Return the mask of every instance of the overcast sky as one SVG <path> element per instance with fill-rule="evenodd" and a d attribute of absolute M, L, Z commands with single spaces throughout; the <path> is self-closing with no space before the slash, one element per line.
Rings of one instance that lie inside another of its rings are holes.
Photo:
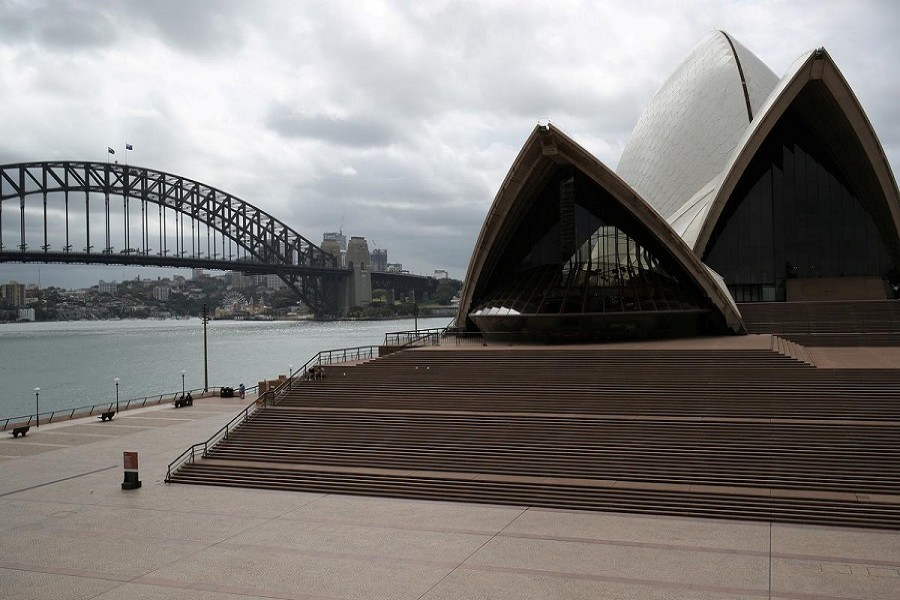
<path fill-rule="evenodd" d="M 644 106 L 674 68 L 712 29 L 724 29 L 761 58 L 779 76 L 805 51 L 825 45 L 857 94 L 883 144 L 894 169 L 900 164 L 900 41 L 900 12 L 892 1 L 758 1 L 500 2 L 228 1 L 90 1 L 0 0 L 0 163 L 39 160 L 107 160 L 106 146 L 115 147 L 119 159 L 130 142 L 129 163 L 193 178 L 229 192 L 277 216 L 318 244 L 324 231 L 343 227 L 344 234 L 366 236 L 371 248 L 387 248 L 389 259 L 421 274 L 442 268 L 462 278 L 487 209 L 516 154 L 538 120 L 552 122 L 613 168 Z M 39 267 L 44 284 L 72 286 L 157 272 L 152 270 L 0 265 L 0 280 L 36 281 Z"/>

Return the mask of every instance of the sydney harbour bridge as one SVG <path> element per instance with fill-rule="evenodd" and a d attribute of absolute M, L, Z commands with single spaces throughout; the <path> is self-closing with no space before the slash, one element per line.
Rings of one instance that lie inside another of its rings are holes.
<path fill-rule="evenodd" d="M 220 189 L 180 176 L 135 166 L 97 162 L 55 161 L 0 165 L 0 262 L 129 265 L 233 270 L 251 274 L 277 274 L 316 315 L 340 315 L 347 307 L 347 285 L 352 285 L 353 269 L 342 267 L 335 258 L 278 218 Z M 433 278 L 397 273 L 370 273 L 372 288 L 385 288 L 420 297 L 434 288 Z"/>

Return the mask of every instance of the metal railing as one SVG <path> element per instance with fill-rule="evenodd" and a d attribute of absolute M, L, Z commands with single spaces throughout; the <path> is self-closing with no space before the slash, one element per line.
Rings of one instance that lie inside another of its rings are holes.
<path fill-rule="evenodd" d="M 34 414 L 11 417 L 0 420 L 0 432 L 15 427 L 23 427 L 35 425 L 39 423 L 44 424 L 59 421 L 92 416 L 115 411 L 117 402 L 113 399 L 112 401 L 68 409 L 61 409 Z M 122 400 L 118 401 L 118 412 L 131 409 L 157 405 L 167 402 L 173 402 L 182 395 L 182 391 L 170 392 L 138 398 Z M 196 388 L 183 391 L 184 394 L 204 394 L 204 388 Z M 219 393 L 221 386 L 208 388 L 206 395 Z"/>
<path fill-rule="evenodd" d="M 225 439 L 251 416 L 263 408 L 273 403 L 279 392 L 291 380 L 288 379 L 274 390 L 269 390 L 252 402 L 233 418 L 223 427 L 205 441 L 191 446 L 168 465 L 165 482 L 169 483 L 171 479 L 171 473 L 189 461 L 193 463 L 198 452 L 203 458 L 207 455 L 210 448 Z M 202 453 L 199 452 L 202 447 Z"/>
<path fill-rule="evenodd" d="M 172 474 L 188 462 L 194 463 L 198 454 L 202 457 L 206 457 L 211 449 L 217 444 L 225 439 L 251 417 L 264 408 L 275 405 L 300 382 L 310 379 L 312 367 L 316 366 L 377 358 L 379 347 L 370 345 L 321 351 L 314 356 L 272 390 L 267 390 L 246 407 L 222 428 L 205 441 L 189 447 L 168 465 L 165 482 L 170 483 Z"/>
<path fill-rule="evenodd" d="M 321 351 L 304 365 L 301 369 L 305 372 L 308 367 L 314 365 L 320 365 L 371 359 L 378 357 L 378 346 L 369 345 L 356 347 Z"/>
<path fill-rule="evenodd" d="M 384 346 L 406 346 L 410 343 L 425 339 L 433 340 L 435 345 L 439 345 L 440 339 L 447 329 L 447 327 L 441 328 L 433 328 L 385 333 Z"/>
<path fill-rule="evenodd" d="M 385 334 L 384 346 L 398 346 L 402 349 L 410 347 L 430 345 L 431 346 L 441 346 L 441 340 L 457 330 L 453 325 L 453 320 L 444 327 L 391 332 Z"/>

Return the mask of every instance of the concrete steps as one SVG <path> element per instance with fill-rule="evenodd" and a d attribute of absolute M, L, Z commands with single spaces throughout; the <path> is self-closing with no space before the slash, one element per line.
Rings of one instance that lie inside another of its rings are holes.
<path fill-rule="evenodd" d="M 871 300 L 865 301 L 775 302 L 739 303 L 738 306 L 749 333 L 799 334 L 820 333 L 861 333 L 865 334 L 889 332 L 900 332 L 900 300 Z"/>
<path fill-rule="evenodd" d="M 503 504 L 577 510 L 602 510 L 634 513 L 755 520 L 891 528 L 900 528 L 900 509 L 896 503 L 880 503 L 849 495 L 843 497 L 810 494 L 804 497 L 772 497 L 764 490 L 719 488 L 717 493 L 699 486 L 694 489 L 680 489 L 676 486 L 646 485 L 617 486 L 616 481 L 603 485 L 577 485 L 563 479 L 553 478 L 540 482 L 514 479 L 441 476 L 337 471 L 276 469 L 266 468 L 267 477 L 260 477 L 260 468 L 253 465 L 244 466 L 216 465 L 214 460 L 186 465 L 179 473 L 177 482 L 207 485 L 220 485 L 294 491 L 395 497 L 412 499 Z"/>
<path fill-rule="evenodd" d="M 331 370 L 326 380 L 304 382 L 279 404 L 262 410 L 209 452 L 209 457 L 183 467 L 172 476 L 173 482 L 555 507 L 900 528 L 900 372 L 889 369 L 818 369 L 799 359 L 803 350 L 791 341 L 775 339 L 772 349 L 705 350 L 552 348 L 534 349 L 465 349 L 401 352 L 342 371 Z"/>

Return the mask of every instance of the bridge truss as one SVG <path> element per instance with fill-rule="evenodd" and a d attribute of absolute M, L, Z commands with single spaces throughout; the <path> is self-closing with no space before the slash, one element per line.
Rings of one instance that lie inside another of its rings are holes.
<path fill-rule="evenodd" d="M 275 273 L 317 314 L 338 314 L 341 282 L 349 275 L 331 255 L 270 214 L 230 194 L 197 181 L 164 172 L 133 166 L 107 163 L 63 161 L 0 165 L 0 262 L 26 262 L 141 265 L 234 270 L 249 273 Z"/>

